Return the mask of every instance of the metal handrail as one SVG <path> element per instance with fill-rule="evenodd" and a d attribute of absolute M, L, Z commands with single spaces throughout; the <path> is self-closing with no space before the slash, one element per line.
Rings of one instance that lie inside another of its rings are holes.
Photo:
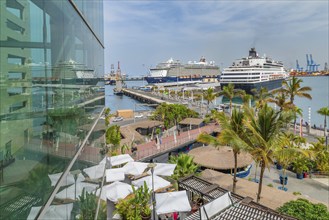
<path fill-rule="evenodd" d="M 76 153 L 61 176 L 56 184 L 54 189 L 51 194 L 46 203 L 41 209 L 38 214 L 37 213 L 36 219 L 43 219 L 44 216 L 46 212 L 47 212 L 50 205 L 54 199 L 63 182 L 69 173 L 72 167 L 80 155 L 86 144 L 91 134 L 99 120 L 103 113 L 105 109 L 105 107 L 104 107 L 95 121 L 90 130 L 83 141 Z"/>

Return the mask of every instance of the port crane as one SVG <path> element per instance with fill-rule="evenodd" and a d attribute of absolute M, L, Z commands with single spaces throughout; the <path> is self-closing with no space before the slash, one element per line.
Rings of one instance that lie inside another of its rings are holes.
<path fill-rule="evenodd" d="M 310 73 L 315 72 L 317 72 L 320 65 L 321 64 L 315 64 L 317 63 L 313 60 L 312 55 L 313 54 L 306 54 L 306 59 L 307 63 L 306 72 Z"/>
<path fill-rule="evenodd" d="M 297 72 L 303 72 L 303 67 L 300 67 L 299 62 L 298 64 L 298 60 L 296 60 L 296 68 Z"/>

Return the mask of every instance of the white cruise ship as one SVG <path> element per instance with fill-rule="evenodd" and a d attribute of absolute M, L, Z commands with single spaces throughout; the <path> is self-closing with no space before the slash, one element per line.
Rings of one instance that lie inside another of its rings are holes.
<path fill-rule="evenodd" d="M 230 67 L 226 68 L 222 71 L 220 82 L 222 87 L 230 83 L 235 85 L 235 88 L 245 90 L 248 94 L 254 88 L 259 89 L 262 87 L 266 87 L 269 91 L 281 87 L 282 81 L 286 79 L 289 75 L 281 62 L 275 61 L 267 57 L 259 57 L 254 47 L 250 49 L 248 57 L 236 60 Z"/>
<path fill-rule="evenodd" d="M 146 81 L 150 84 L 159 83 L 165 83 L 187 81 L 203 81 L 207 82 L 218 81 L 220 74 L 220 68 L 216 65 L 214 61 L 207 62 L 205 58 L 201 57 L 200 61 L 190 61 L 186 64 L 182 64 L 179 60 L 175 60 L 171 58 L 168 61 L 159 63 L 155 68 L 151 68 L 149 76 L 145 77 Z"/>

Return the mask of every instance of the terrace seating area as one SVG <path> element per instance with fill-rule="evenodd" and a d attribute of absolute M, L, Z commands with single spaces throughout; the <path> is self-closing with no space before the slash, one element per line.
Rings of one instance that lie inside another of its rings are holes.
<path fill-rule="evenodd" d="M 232 193 L 227 190 L 198 177 L 194 176 L 189 176 L 178 181 L 178 185 L 180 190 L 186 190 L 188 193 L 190 198 L 197 197 L 202 200 L 201 204 L 198 204 L 198 207 L 193 209 L 191 213 L 184 220 L 194 220 L 204 219 L 204 215 L 208 219 L 218 220 L 221 219 L 247 219 L 254 220 L 258 219 L 279 220 L 286 220 L 295 219 L 295 218 L 281 214 L 272 209 L 271 209 L 253 201 L 250 197 L 243 197 L 237 194 Z"/>

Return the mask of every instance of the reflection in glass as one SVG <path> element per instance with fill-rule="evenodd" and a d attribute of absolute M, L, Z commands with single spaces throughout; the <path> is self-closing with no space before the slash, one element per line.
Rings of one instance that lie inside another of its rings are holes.
<path fill-rule="evenodd" d="M 97 1 L 97 7 L 84 8 L 84 13 L 90 12 L 94 19 L 89 26 L 97 29 L 92 31 L 68 0 L 0 0 L 0 7 L 0 149 L 0 219 L 25 219 L 29 216 L 33 219 L 39 212 L 48 199 L 61 175 L 77 151 L 104 103 L 104 95 L 98 88 L 97 84 L 102 78 L 104 64 L 103 47 L 99 39 L 103 40 L 102 23 L 102 1 Z M 83 152 L 74 166 L 74 170 L 82 170 L 99 162 L 100 158 L 98 143 L 91 139 L 86 147 L 87 157 Z M 84 177 L 82 172 L 77 177 L 72 184 L 72 175 L 66 177 L 61 190 L 73 185 L 79 186 Z M 61 209 L 54 200 L 47 214 Z M 71 216 L 71 212 L 66 208 L 66 212 L 61 216 Z M 69 206 L 72 211 L 76 201 L 73 196 L 73 204 Z"/>

